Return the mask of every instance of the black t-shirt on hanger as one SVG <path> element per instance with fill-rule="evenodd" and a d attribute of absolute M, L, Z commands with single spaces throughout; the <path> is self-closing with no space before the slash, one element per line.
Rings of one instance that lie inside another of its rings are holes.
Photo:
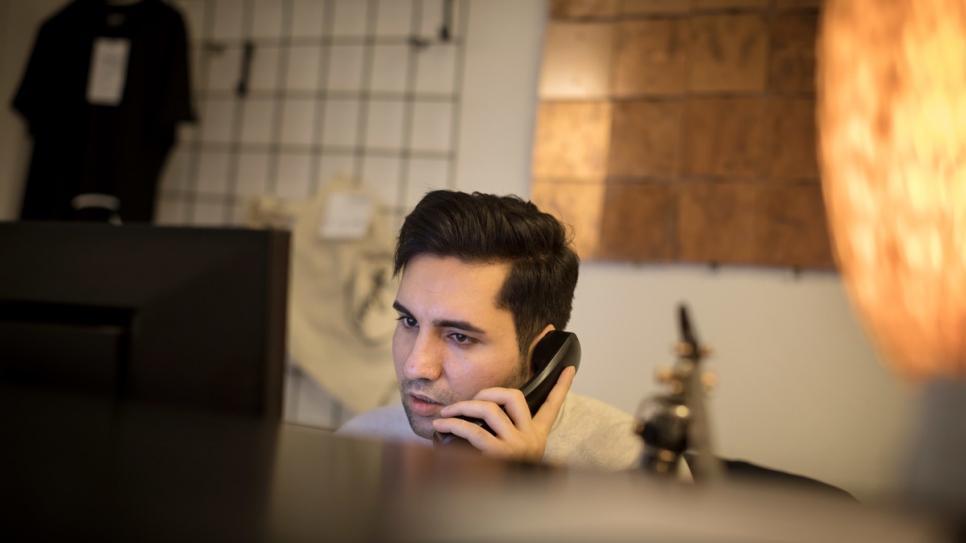
<path fill-rule="evenodd" d="M 153 219 L 158 180 L 164 161 L 174 142 L 177 122 L 195 120 L 191 105 L 187 38 L 184 21 L 179 11 L 158 0 L 145 0 L 127 5 L 110 5 L 101 0 L 76 0 L 41 25 L 24 77 L 12 104 L 25 118 L 35 141 L 21 213 L 23 220 L 69 220 L 75 216 L 70 201 L 79 193 L 102 193 L 116 196 L 120 201 L 119 217 L 126 222 L 149 222 Z M 122 38 L 130 42 L 124 91 L 118 105 L 91 105 L 86 98 L 94 44 L 98 38 Z"/>

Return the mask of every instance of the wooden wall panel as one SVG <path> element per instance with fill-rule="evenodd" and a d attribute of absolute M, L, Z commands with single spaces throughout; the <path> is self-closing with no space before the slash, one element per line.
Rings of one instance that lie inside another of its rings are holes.
<path fill-rule="evenodd" d="M 814 42 L 816 38 L 819 0 L 624 0 L 620 2 L 555 0 L 550 10 L 554 18 L 547 31 L 533 158 L 533 201 L 575 227 L 578 251 L 583 259 L 641 262 L 710 262 L 720 264 L 783 266 L 826 269 L 833 266 L 816 155 Z"/>
<path fill-rule="evenodd" d="M 755 262 L 756 255 L 755 222 L 759 185 L 752 182 L 728 182 L 716 183 L 692 182 L 681 183 L 679 187 L 679 211 L 677 219 L 677 230 L 680 247 L 679 260 L 687 262 L 712 262 L 722 264 L 750 264 Z"/>
<path fill-rule="evenodd" d="M 637 176 L 642 177 L 653 176 L 672 177 L 677 175 L 679 171 L 682 118 L 682 103 L 665 101 L 657 102 L 634 101 L 614 103 L 608 173 L 612 176 Z"/>
<path fill-rule="evenodd" d="M 793 12 L 776 16 L 772 24 L 769 81 L 770 87 L 773 91 L 787 93 L 813 93 L 815 89 L 815 42 L 817 34 L 818 17 L 814 12 Z"/>
<path fill-rule="evenodd" d="M 691 9 L 690 0 L 623 0 L 621 7 L 622 13 L 628 15 L 676 14 L 688 13 Z"/>
<path fill-rule="evenodd" d="M 638 262 L 665 262 L 675 260 L 675 237 L 674 232 L 676 205 L 676 187 L 669 183 L 610 182 L 605 185 L 599 244 L 597 255 L 599 259 Z"/>
<path fill-rule="evenodd" d="M 574 239 L 576 251 L 582 260 L 591 260 L 597 258 L 602 219 L 605 184 L 602 179 L 582 181 L 544 179 L 535 181 L 532 188 L 531 199 L 540 209 L 554 215 L 563 222 L 574 229 Z"/>
<path fill-rule="evenodd" d="M 778 9 L 812 8 L 817 9 L 821 7 L 823 3 L 823 0 L 776 0 L 776 5 Z"/>
<path fill-rule="evenodd" d="M 707 9 L 751 8 L 763 8 L 769 5 L 770 0 L 692 0 L 694 8 L 698 10 Z"/>
<path fill-rule="evenodd" d="M 759 13 L 743 14 L 722 14 L 695 16 L 691 19 L 691 36 L 688 53 L 688 68 L 689 89 L 694 92 L 753 92 L 764 91 L 766 87 L 768 40 L 769 34 L 765 16 Z"/>
<path fill-rule="evenodd" d="M 753 98 L 695 98 L 688 102 L 686 150 L 686 173 L 694 175 L 739 176 L 754 176 L 764 173 L 767 104 L 761 100 Z"/>
<path fill-rule="evenodd" d="M 756 229 L 756 262 L 767 265 L 818 268 L 834 268 L 827 228 L 821 186 L 816 184 L 798 185 L 762 185 L 759 195 L 759 213 L 760 221 Z"/>
<path fill-rule="evenodd" d="M 609 152 L 612 104 L 597 100 L 596 102 L 543 102 L 539 107 L 532 169 L 536 178 L 600 178 L 606 176 Z"/>
<path fill-rule="evenodd" d="M 620 0 L 552 0 L 550 4 L 551 18 L 556 19 L 574 19 L 607 17 L 614 17 L 620 10 Z"/>
<path fill-rule="evenodd" d="M 552 23 L 547 26 L 545 37 L 545 54 L 543 60 L 540 79 L 540 96 L 550 99 L 599 99 L 608 97 L 611 89 L 611 58 L 615 36 L 615 28 L 613 24 L 597 23 Z"/>
<path fill-rule="evenodd" d="M 770 102 L 770 124 L 768 138 L 770 142 L 770 175 L 775 178 L 808 179 L 818 181 L 819 175 L 816 144 L 817 130 L 815 115 L 815 98 L 776 98 Z"/>
<path fill-rule="evenodd" d="M 624 21 L 617 24 L 618 32 L 617 49 L 615 56 L 613 95 L 620 97 L 629 97 L 643 95 L 677 95 L 687 91 L 687 53 L 689 30 L 688 19 L 671 19 L 651 19 Z"/>

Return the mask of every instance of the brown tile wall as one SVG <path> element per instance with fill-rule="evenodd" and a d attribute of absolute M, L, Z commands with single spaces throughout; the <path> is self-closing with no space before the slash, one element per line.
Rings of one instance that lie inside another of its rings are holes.
<path fill-rule="evenodd" d="M 690 20 L 681 18 L 666 19 L 644 19 L 623 21 L 617 24 L 618 38 L 616 45 L 613 86 L 613 96 L 620 97 L 679 95 L 687 91 L 687 56 Z"/>
<path fill-rule="evenodd" d="M 642 177 L 653 176 L 672 177 L 678 175 L 681 156 L 682 102 L 658 101 L 622 101 L 614 103 L 612 112 L 611 133 L 608 174 L 612 176 L 631 176 Z"/>
<path fill-rule="evenodd" d="M 730 14 L 696 15 L 691 18 L 691 29 L 688 50 L 688 74 L 689 90 L 699 93 L 718 92 L 763 92 L 766 88 L 767 62 L 769 43 L 769 28 L 765 15 L 758 13 Z"/>
<path fill-rule="evenodd" d="M 755 229 L 756 210 L 759 186 L 753 182 L 728 180 L 720 182 L 684 182 L 679 184 L 679 204 L 677 220 L 677 230 L 679 242 L 678 260 L 688 262 L 710 262 L 726 264 L 753 264 L 756 258 Z"/>
<path fill-rule="evenodd" d="M 539 106 L 532 166 L 533 174 L 536 178 L 599 178 L 607 175 L 613 104 L 603 101 L 570 102 L 558 101 L 546 101 Z"/>
<path fill-rule="evenodd" d="M 677 184 L 666 182 L 632 182 L 618 181 L 605 184 L 600 233 L 600 242 L 597 249 L 599 259 L 638 262 L 665 262 L 675 260 L 675 221 L 677 193 Z"/>
<path fill-rule="evenodd" d="M 757 176 L 763 174 L 765 158 L 766 132 L 765 115 L 768 103 L 758 98 L 743 97 L 737 98 L 712 98 L 694 97 L 688 101 L 687 136 L 684 151 L 687 158 L 685 172 L 690 175 L 735 176 Z"/>
<path fill-rule="evenodd" d="M 572 225 L 582 259 L 642 262 L 707 262 L 725 264 L 833 268 L 816 156 L 814 43 L 821 0 L 552 0 L 541 75 L 540 98 L 532 165 L 532 201 Z"/>
<path fill-rule="evenodd" d="M 603 178 L 582 180 L 564 179 L 537 179 L 533 182 L 531 199 L 540 209 L 553 214 L 573 229 L 576 250 L 582 259 L 597 259 L 602 218 L 605 184 Z"/>

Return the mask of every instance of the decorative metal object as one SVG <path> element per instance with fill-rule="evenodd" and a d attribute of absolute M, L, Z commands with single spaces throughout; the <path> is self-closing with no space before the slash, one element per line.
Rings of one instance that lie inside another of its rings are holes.
<path fill-rule="evenodd" d="M 677 361 L 672 368 L 661 368 L 655 378 L 668 388 L 667 393 L 653 396 L 644 401 L 639 411 L 636 431 L 645 441 L 645 451 L 641 461 L 641 469 L 662 476 L 677 476 L 680 458 L 685 459 L 695 481 L 710 481 L 722 478 L 720 462 L 713 454 L 708 416 L 704 400 L 707 390 L 714 386 L 715 374 L 703 371 L 702 360 L 711 352 L 699 343 L 690 321 L 686 307 L 682 304 L 679 308 L 680 341 L 676 346 Z"/>

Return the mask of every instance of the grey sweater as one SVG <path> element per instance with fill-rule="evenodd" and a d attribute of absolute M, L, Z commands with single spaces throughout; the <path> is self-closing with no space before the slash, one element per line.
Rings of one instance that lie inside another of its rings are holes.
<path fill-rule="evenodd" d="M 634 417 L 601 401 L 570 392 L 567 396 L 548 437 L 543 461 L 550 464 L 609 470 L 635 469 L 643 450 L 643 440 L 633 432 Z M 379 408 L 359 415 L 342 426 L 336 433 L 340 435 L 417 443 L 431 447 L 431 442 L 413 433 L 401 404 Z"/>

